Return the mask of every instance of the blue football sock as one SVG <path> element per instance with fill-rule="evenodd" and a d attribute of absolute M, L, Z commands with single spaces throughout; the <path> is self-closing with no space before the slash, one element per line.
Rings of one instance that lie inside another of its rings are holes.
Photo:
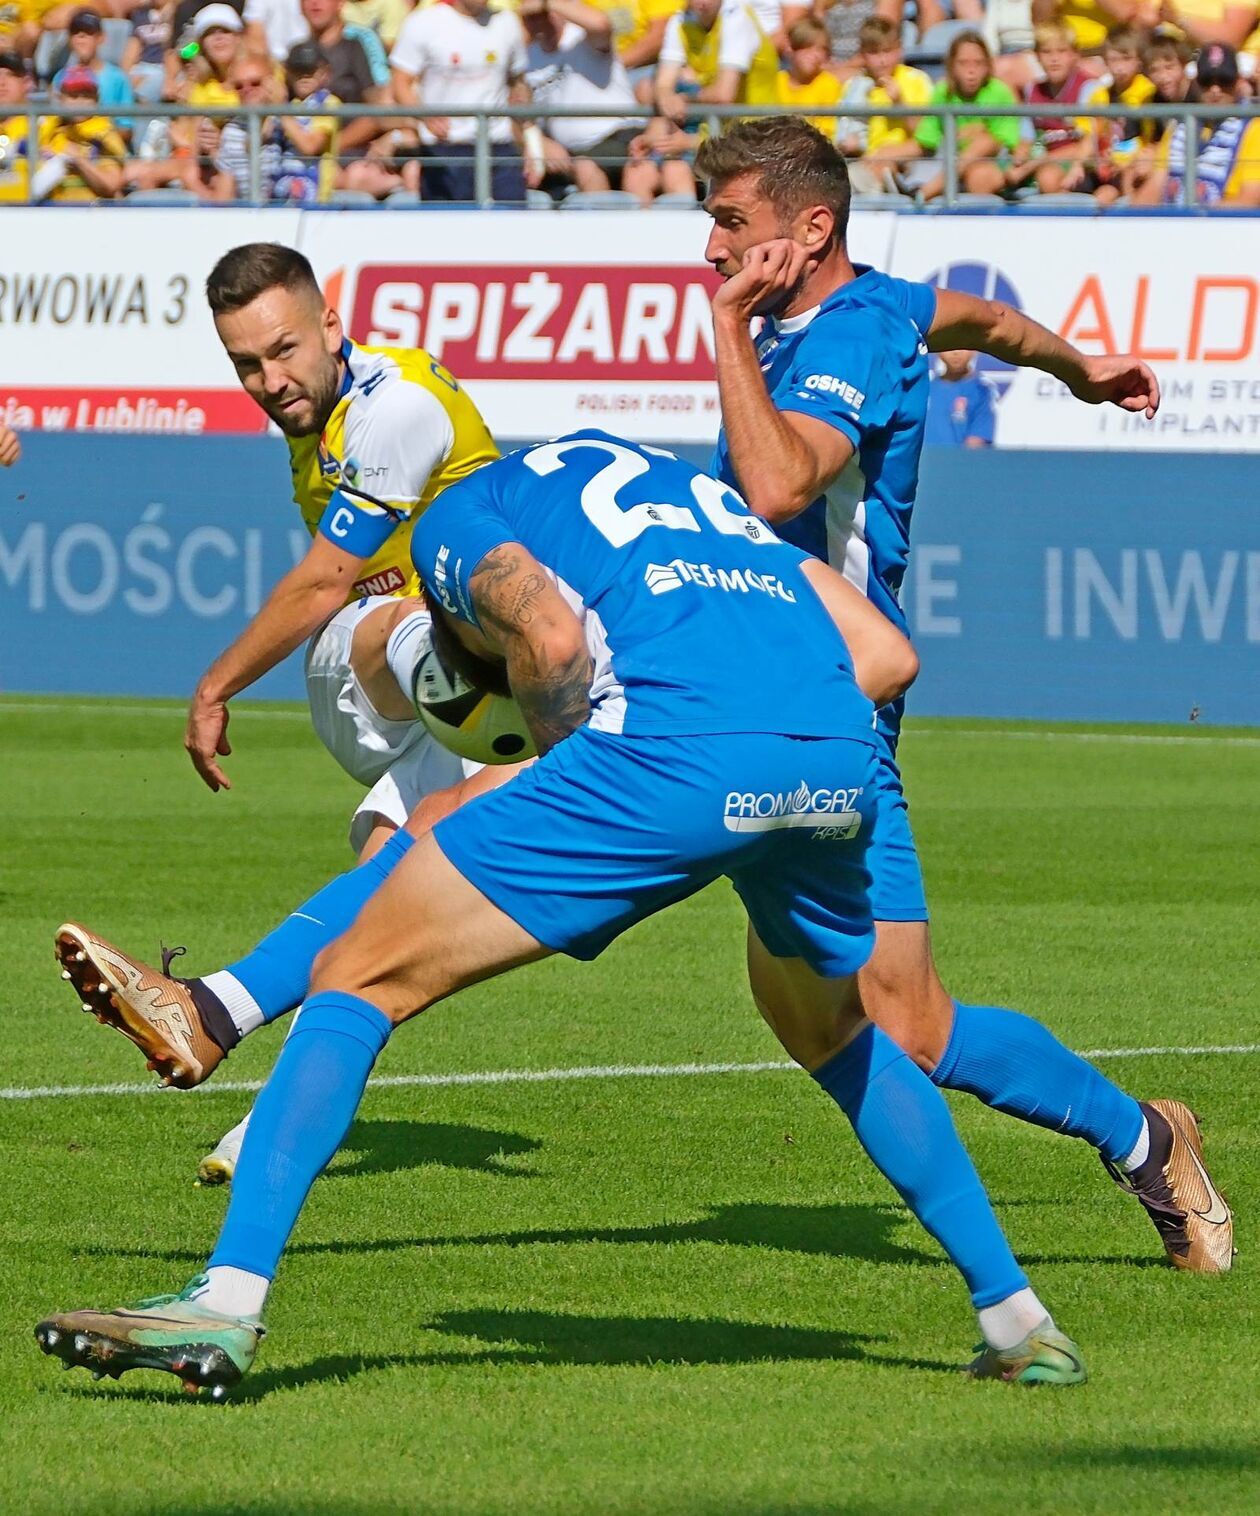
<path fill-rule="evenodd" d="M 969 1093 L 993 1108 L 1028 1122 L 1086 1140 L 1111 1162 L 1119 1164 L 1135 1149 L 1145 1119 L 1138 1103 L 1036 1021 L 1015 1011 L 957 1003 L 951 1037 L 931 1079 L 940 1086 Z"/>
<path fill-rule="evenodd" d="M 925 1074 L 879 1029 L 869 1025 L 845 1048 L 812 1074 L 843 1110 L 867 1154 L 962 1273 L 977 1309 L 995 1305 L 1029 1284 L 1001 1230 L 976 1171 L 955 1130 L 945 1101 Z"/>
<path fill-rule="evenodd" d="M 393 1027 L 389 1019 L 371 1004 L 352 994 L 332 991 L 314 995 L 304 1006 L 253 1109 L 233 1181 L 227 1215 L 209 1267 L 232 1267 L 271 1279 L 312 1183 L 342 1143 L 360 1102 L 370 1072 Z"/>
<path fill-rule="evenodd" d="M 312 965 L 319 952 L 349 929 L 365 903 L 410 849 L 415 839 L 401 828 L 366 862 L 331 881 L 263 938 L 249 955 L 226 968 L 256 1001 L 265 1021 L 270 1022 L 301 1004 L 309 986 Z"/>

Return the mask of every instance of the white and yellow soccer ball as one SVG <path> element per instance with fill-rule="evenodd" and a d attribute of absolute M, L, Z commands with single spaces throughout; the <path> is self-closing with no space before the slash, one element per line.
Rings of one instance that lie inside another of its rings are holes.
<path fill-rule="evenodd" d="M 536 756 L 537 750 L 516 701 L 507 696 L 482 692 L 445 666 L 435 649 L 423 655 L 415 674 L 415 702 L 423 725 L 444 747 L 469 760 L 488 765 L 512 764 Z"/>

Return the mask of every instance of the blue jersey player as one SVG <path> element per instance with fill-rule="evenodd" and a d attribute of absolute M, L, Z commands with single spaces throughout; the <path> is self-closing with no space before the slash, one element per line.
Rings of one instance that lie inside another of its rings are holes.
<path fill-rule="evenodd" d="M 844 159 L 801 118 L 744 121 L 704 144 L 697 164 L 708 183 L 706 206 L 714 221 L 705 255 L 726 280 L 714 299 L 715 343 L 723 426 L 714 467 L 783 538 L 830 562 L 898 628 L 907 626 L 898 598 L 907 563 L 929 389 L 929 351 L 972 349 L 1051 373 L 1086 403 L 1110 403 L 1153 417 L 1159 402 L 1158 381 L 1146 365 L 1133 357 L 1089 357 L 1006 305 L 895 278 L 850 261 L 845 241 L 850 189 Z M 1196 1119 L 1180 1101 L 1134 1101 L 1036 1022 L 1012 1011 L 957 1002 L 944 991 L 933 962 L 924 889 L 896 760 L 903 704 L 897 700 L 879 711 L 880 760 L 874 833 L 869 856 L 878 943 L 860 979 L 865 1011 L 943 1087 L 967 1091 L 998 1110 L 1092 1143 L 1120 1183 L 1142 1200 L 1175 1266 L 1201 1272 L 1224 1272 L 1232 1259 L 1232 1217 L 1203 1168 Z"/>
<path fill-rule="evenodd" d="M 912 1060 L 864 1017 L 856 978 L 874 943 L 865 859 L 879 804 L 873 704 L 901 690 L 917 669 L 908 641 L 830 567 L 780 540 L 731 489 L 666 453 L 590 430 L 522 451 L 446 490 L 417 524 L 412 550 L 451 660 L 488 686 L 506 680 L 543 755 L 503 786 L 476 797 L 422 836 L 400 831 L 379 854 L 393 866 L 382 886 L 376 863 L 334 881 L 350 931 L 326 944 L 311 974 L 309 928 L 288 941 L 280 927 L 268 951 L 302 957 L 310 991 L 249 1123 L 220 1240 L 204 1273 L 179 1294 L 114 1312 L 78 1311 L 39 1323 L 43 1350 L 104 1373 L 156 1366 L 223 1395 L 253 1361 L 267 1289 L 310 1186 L 345 1137 L 374 1062 L 394 1027 L 463 987 L 556 952 L 591 959 L 627 927 L 726 875 L 748 912 L 750 984 L 757 1003 L 787 1048 L 843 1110 L 863 1147 L 965 1276 L 988 1345 L 970 1367 L 977 1376 L 1073 1385 L 1085 1377 L 1077 1349 L 1055 1327 L 1014 1260 L 937 1089 Z M 329 918 L 318 896 L 303 919 Z"/>

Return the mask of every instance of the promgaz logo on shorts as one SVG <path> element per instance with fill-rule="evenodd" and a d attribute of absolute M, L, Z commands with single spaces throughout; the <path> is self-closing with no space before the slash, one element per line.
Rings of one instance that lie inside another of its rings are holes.
<path fill-rule="evenodd" d="M 813 828 L 816 840 L 850 840 L 858 835 L 861 825 L 861 817 L 855 808 L 864 788 L 840 789 L 822 788 L 811 790 L 804 781 L 792 792 L 728 792 L 725 799 L 724 824 L 727 830 L 740 833 L 763 832 L 793 828 Z"/>

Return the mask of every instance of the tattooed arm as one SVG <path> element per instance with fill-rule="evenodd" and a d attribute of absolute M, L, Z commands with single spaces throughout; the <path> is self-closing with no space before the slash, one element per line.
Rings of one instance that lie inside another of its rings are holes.
<path fill-rule="evenodd" d="M 509 683 L 541 755 L 587 721 L 592 664 L 580 622 L 527 548 L 509 541 L 487 553 L 468 583 L 485 639 L 506 661 Z"/>

